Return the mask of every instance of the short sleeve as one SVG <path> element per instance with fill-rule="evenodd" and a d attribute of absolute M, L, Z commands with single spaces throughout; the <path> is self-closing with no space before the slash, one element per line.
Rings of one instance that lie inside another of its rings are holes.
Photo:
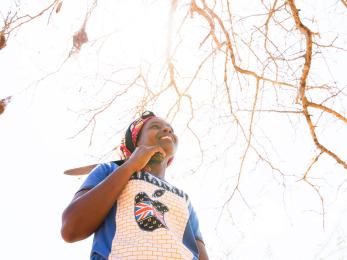
<path fill-rule="evenodd" d="M 199 240 L 203 242 L 203 238 L 201 233 L 199 225 L 199 221 L 196 213 L 190 201 L 188 206 L 190 215 L 189 218 L 189 224 L 193 232 L 193 234 L 196 240 Z"/>
<path fill-rule="evenodd" d="M 112 162 L 108 163 L 106 163 L 98 164 L 90 173 L 81 186 L 78 191 L 80 191 L 86 189 L 91 189 L 98 185 L 101 182 L 107 177 L 116 169 L 117 169 L 118 165 Z"/>

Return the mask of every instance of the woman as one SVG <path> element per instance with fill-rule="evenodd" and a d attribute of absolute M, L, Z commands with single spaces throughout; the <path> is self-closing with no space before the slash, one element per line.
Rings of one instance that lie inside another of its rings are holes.
<path fill-rule="evenodd" d="M 66 242 L 73 242 L 84 239 L 94 232 L 94 238 L 91 256 L 91 260 L 108 259 L 208 259 L 199 227 L 197 216 L 187 196 L 184 192 L 165 181 L 165 171 L 172 161 L 177 148 L 178 141 L 171 126 L 164 120 L 147 111 L 130 125 L 120 148 L 125 160 L 101 164 L 94 168 L 77 193 L 70 204 L 63 213 L 61 235 Z"/>

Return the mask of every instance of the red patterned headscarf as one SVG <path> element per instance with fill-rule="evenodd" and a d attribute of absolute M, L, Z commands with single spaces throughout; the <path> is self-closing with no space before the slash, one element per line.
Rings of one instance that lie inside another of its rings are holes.
<path fill-rule="evenodd" d="M 145 123 L 151 119 L 156 117 L 156 116 L 153 112 L 149 111 L 146 111 L 142 113 L 141 117 L 140 117 L 131 123 L 127 130 L 119 148 L 121 152 L 121 156 L 123 160 L 131 156 L 131 155 L 134 151 L 136 147 L 139 136 L 143 127 Z M 173 159 L 173 157 L 168 160 L 168 166 L 170 165 Z"/>

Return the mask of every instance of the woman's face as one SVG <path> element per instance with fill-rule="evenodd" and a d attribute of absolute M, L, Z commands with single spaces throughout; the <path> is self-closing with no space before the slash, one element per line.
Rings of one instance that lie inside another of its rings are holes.
<path fill-rule="evenodd" d="M 174 155 L 177 149 L 178 140 L 172 129 L 171 125 L 161 118 L 156 117 L 148 120 L 145 124 L 141 130 L 140 136 L 137 142 L 137 146 L 142 145 L 150 146 L 157 145 L 161 146 L 166 153 L 166 157 L 170 157 Z"/>

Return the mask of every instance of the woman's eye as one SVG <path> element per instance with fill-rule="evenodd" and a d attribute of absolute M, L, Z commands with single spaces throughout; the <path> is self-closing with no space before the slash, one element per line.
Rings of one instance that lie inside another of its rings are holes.
<path fill-rule="evenodd" d="M 160 129 L 161 128 L 157 125 L 152 125 L 152 128 Z"/>

